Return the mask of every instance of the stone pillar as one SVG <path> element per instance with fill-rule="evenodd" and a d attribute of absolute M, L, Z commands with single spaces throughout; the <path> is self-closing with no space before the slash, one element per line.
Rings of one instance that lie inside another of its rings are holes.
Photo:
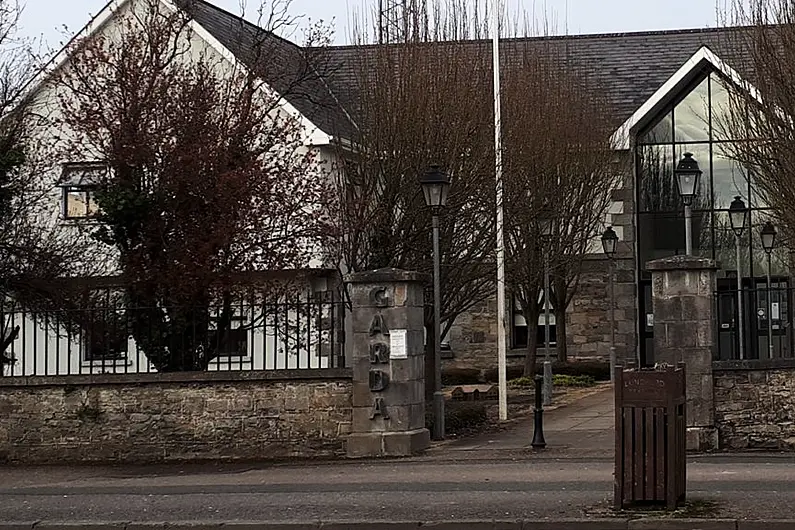
<path fill-rule="evenodd" d="M 682 360 L 686 365 L 687 421 L 687 449 L 699 451 L 717 449 L 718 443 L 715 416 L 712 364 L 715 347 L 717 319 L 714 295 L 716 288 L 716 272 L 718 268 L 714 260 L 691 256 L 676 256 L 647 263 L 647 269 L 652 272 L 652 297 L 654 317 L 654 353 L 656 362 L 675 365 Z"/>
<path fill-rule="evenodd" d="M 352 344 L 350 365 L 353 370 L 353 413 L 351 433 L 347 439 L 346 447 L 348 457 L 405 456 L 418 453 L 428 448 L 430 441 L 429 431 L 425 427 L 424 326 L 424 286 L 429 280 L 426 275 L 394 269 L 382 269 L 345 276 L 352 305 L 351 322 Z"/>

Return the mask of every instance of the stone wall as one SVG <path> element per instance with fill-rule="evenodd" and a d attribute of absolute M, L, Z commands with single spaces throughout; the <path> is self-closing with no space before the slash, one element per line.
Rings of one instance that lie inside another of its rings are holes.
<path fill-rule="evenodd" d="M 574 357 L 597 357 L 609 360 L 610 350 L 610 307 L 609 284 L 609 261 L 600 257 L 594 257 L 585 261 L 577 292 L 567 311 L 567 337 L 569 356 Z M 615 332 L 617 359 L 634 359 L 636 346 L 636 312 L 637 294 L 635 282 L 635 267 L 633 259 L 617 259 L 615 267 Z"/>
<path fill-rule="evenodd" d="M 719 437 L 719 448 L 724 449 L 750 449 L 795 450 L 795 362 L 791 359 L 775 359 L 771 361 L 740 361 L 714 363 L 714 386 L 715 419 Z"/>
<path fill-rule="evenodd" d="M 610 339 L 609 288 L 608 261 L 602 257 L 594 257 L 586 260 L 578 289 L 567 311 L 567 342 L 569 359 L 609 359 Z M 496 297 L 479 304 L 458 318 L 448 334 L 451 351 L 443 352 L 445 368 L 475 368 L 483 371 L 497 367 L 497 307 Z M 616 263 L 616 282 L 615 286 L 616 308 L 616 347 L 618 359 L 634 359 L 636 348 L 636 318 L 637 294 L 634 280 L 635 276 L 633 259 L 619 259 Z M 523 366 L 525 349 L 512 349 L 511 337 L 509 332 L 508 366 Z M 543 344 L 539 344 L 539 354 L 543 354 Z"/>
<path fill-rule="evenodd" d="M 144 374 L 0 379 L 0 461 L 25 463 L 114 462 L 152 463 L 164 461 L 207 460 L 265 460 L 293 457 L 326 457 L 344 454 L 343 439 L 350 429 L 352 384 L 350 370 L 303 370 L 279 372 Z"/>

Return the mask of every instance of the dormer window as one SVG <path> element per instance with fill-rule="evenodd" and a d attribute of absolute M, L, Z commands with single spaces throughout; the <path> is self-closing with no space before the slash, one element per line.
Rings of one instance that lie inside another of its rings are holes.
<path fill-rule="evenodd" d="M 82 163 L 68 163 L 64 165 L 59 185 L 62 189 L 62 201 L 61 210 L 64 219 L 85 219 L 93 217 L 98 213 L 99 209 L 95 199 L 95 194 L 97 187 L 107 175 L 108 168 L 106 164 L 97 162 L 84 162 Z"/>

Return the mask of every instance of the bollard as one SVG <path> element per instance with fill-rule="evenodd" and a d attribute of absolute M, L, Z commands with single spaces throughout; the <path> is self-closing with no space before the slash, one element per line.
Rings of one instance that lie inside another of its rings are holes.
<path fill-rule="evenodd" d="M 553 389 L 553 384 L 552 363 L 549 361 L 544 361 L 543 366 L 543 402 L 544 406 L 550 406 L 552 397 Z"/>
<path fill-rule="evenodd" d="M 546 445 L 543 432 L 543 401 L 542 394 L 543 378 L 537 374 L 534 379 L 535 383 L 535 397 L 534 420 L 534 433 L 531 445 L 534 449 L 544 449 Z"/>

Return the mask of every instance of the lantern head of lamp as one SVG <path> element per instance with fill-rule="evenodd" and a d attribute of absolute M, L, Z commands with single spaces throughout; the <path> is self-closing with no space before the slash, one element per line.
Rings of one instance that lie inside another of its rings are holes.
<path fill-rule="evenodd" d="M 747 220 L 748 209 L 740 196 L 736 196 L 730 205 L 729 210 L 730 223 L 732 229 L 738 237 L 741 235 L 745 228 Z"/>
<path fill-rule="evenodd" d="M 699 183 L 702 172 L 692 154 L 688 152 L 684 156 L 679 162 L 675 170 L 680 196 L 685 205 L 690 206 L 699 188 Z"/>
<path fill-rule="evenodd" d="M 609 226 L 604 232 L 601 238 L 604 253 L 607 257 L 611 258 L 615 255 L 617 247 L 618 238 L 617 234 L 612 227 Z"/>
<path fill-rule="evenodd" d="M 552 212 L 546 208 L 539 212 L 536 218 L 537 227 L 540 235 L 543 239 L 550 239 L 553 234 L 553 217 Z"/>
<path fill-rule="evenodd" d="M 762 229 L 760 233 L 762 242 L 762 246 L 767 254 L 771 254 L 773 250 L 777 233 L 775 226 L 769 221 L 767 221 Z"/>
<path fill-rule="evenodd" d="M 448 174 L 438 165 L 431 165 L 420 180 L 422 187 L 426 204 L 429 207 L 438 210 L 446 206 L 447 199 L 450 185 L 450 180 Z"/>

